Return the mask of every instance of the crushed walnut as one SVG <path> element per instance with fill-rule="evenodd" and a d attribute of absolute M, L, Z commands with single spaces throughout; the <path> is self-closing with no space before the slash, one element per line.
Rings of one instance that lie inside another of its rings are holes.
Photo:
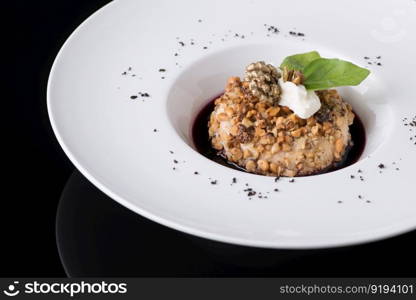
<path fill-rule="evenodd" d="M 232 77 L 228 80 L 225 93 L 215 101 L 215 110 L 210 114 L 209 127 L 209 135 L 213 148 L 230 161 L 244 168 L 249 172 L 272 176 L 296 176 L 313 174 L 323 170 L 342 160 L 345 152 L 351 144 L 351 138 L 348 127 L 353 123 L 354 116 L 351 106 L 342 100 L 336 90 L 327 90 L 316 92 L 323 104 L 321 110 L 313 116 L 307 119 L 301 119 L 287 107 L 276 105 L 275 100 L 279 93 L 269 94 L 270 90 L 257 88 L 258 96 L 252 94 L 253 90 L 246 86 L 252 82 L 256 85 L 266 81 L 275 80 L 278 75 L 263 63 L 248 68 L 248 72 L 253 72 L 266 66 L 262 72 L 264 79 L 258 80 L 253 80 L 254 74 L 247 76 L 243 82 L 237 77 Z M 289 80 L 294 80 L 297 75 L 291 74 Z"/>

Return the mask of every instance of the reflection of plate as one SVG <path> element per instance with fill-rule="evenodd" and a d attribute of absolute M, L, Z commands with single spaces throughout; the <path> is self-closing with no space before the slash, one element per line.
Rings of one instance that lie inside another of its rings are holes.
<path fill-rule="evenodd" d="M 411 188 L 412 168 L 416 163 L 414 141 L 408 141 L 416 132 L 416 127 L 406 126 L 416 113 L 416 93 L 412 88 L 412 70 L 406 67 L 416 49 L 414 36 L 408 33 L 393 43 L 374 38 L 372 33 L 398 4 L 407 14 L 400 16 L 400 31 L 415 28 L 416 22 L 412 17 L 416 10 L 415 2 L 367 1 L 352 8 L 350 1 L 338 1 L 336 7 L 329 8 L 326 1 L 293 1 L 289 3 L 256 0 L 195 2 L 183 1 L 139 1 L 115 1 L 101 10 L 83 24 L 68 40 L 59 54 L 52 69 L 48 89 L 48 106 L 52 125 L 60 143 L 72 161 L 89 180 L 114 199 L 137 213 L 168 226 L 204 237 L 238 244 L 280 248 L 300 248 L 334 246 L 363 242 L 389 236 L 415 228 L 416 203 Z M 298 178 L 292 184 L 285 178 L 275 183 L 273 178 L 244 173 L 215 164 L 194 151 L 189 137 L 192 120 L 205 101 L 221 91 L 228 75 L 240 75 L 248 62 L 259 59 L 277 63 L 286 55 L 317 49 L 323 56 L 344 58 L 372 69 L 372 76 L 359 87 L 339 89 L 364 121 L 368 141 L 364 155 L 358 163 L 342 170 L 318 176 Z M 245 190 L 247 184 L 268 198 L 248 200 Z M 280 32 L 269 28 L 276 25 Z M 231 184 L 233 177 L 237 178 L 237 183 Z"/>

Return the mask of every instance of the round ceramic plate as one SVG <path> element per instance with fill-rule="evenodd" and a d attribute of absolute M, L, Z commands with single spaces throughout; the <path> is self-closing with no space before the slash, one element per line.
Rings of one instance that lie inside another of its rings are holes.
<path fill-rule="evenodd" d="M 48 109 L 53 129 L 63 149 L 78 169 L 95 185 L 115 200 L 132 210 L 159 223 L 192 234 L 220 241 L 252 246 L 280 248 L 309 248 L 339 246 L 375 240 L 416 229 L 416 201 L 414 183 L 414 168 L 416 164 L 416 80 L 413 61 L 416 50 L 416 35 L 412 32 L 416 25 L 416 2 L 412 0 L 392 1 L 366 1 L 353 4 L 348 0 L 331 3 L 327 1 L 269 1 L 263 0 L 211 1 L 146 1 L 127 0 L 113 2 L 97 12 L 80 26 L 68 40 L 57 57 L 51 72 L 48 88 Z M 190 131 L 194 118 L 207 101 L 222 91 L 228 76 L 242 76 L 245 65 L 259 59 L 278 65 L 286 55 L 318 50 L 322 56 L 346 59 L 371 70 L 371 76 L 360 86 L 340 88 L 340 92 L 362 119 L 366 130 L 367 141 L 363 155 L 354 165 L 331 173 L 294 179 L 282 178 L 276 182 L 274 178 L 245 173 L 214 163 L 195 151 Z M 253 198 L 247 195 L 248 187 L 258 192 Z"/>

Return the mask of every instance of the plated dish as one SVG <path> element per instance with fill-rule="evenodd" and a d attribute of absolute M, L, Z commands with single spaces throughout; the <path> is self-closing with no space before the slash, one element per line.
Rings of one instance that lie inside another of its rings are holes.
<path fill-rule="evenodd" d="M 350 105 L 344 101 L 337 91 L 331 88 L 352 84 L 357 85 L 369 75 L 370 71 L 343 60 L 321 58 L 317 51 L 288 56 L 278 68 L 262 61 L 252 63 L 247 66 L 243 81 L 238 77 L 230 77 L 227 82 L 224 94 L 215 100 L 215 106 L 209 118 L 208 129 L 212 148 L 230 164 L 239 166 L 243 170 L 254 173 L 272 176 L 300 176 L 318 174 L 341 167 L 346 161 L 352 147 L 363 149 L 365 139 L 361 138 L 353 141 L 348 127 L 353 124 L 355 116 Z M 198 123 L 193 135 L 198 138 L 201 129 Z M 364 131 L 361 136 L 365 136 Z"/>
<path fill-rule="evenodd" d="M 53 129 L 62 148 L 74 164 L 93 184 L 122 205 L 161 224 L 201 237 L 249 246 L 280 248 L 310 248 L 349 245 L 388 237 L 416 228 L 416 205 L 413 186 L 415 155 L 416 108 L 413 70 L 407 65 L 416 49 L 414 36 L 416 5 L 415 1 L 369 1 L 355 5 L 342 0 L 332 9 L 324 0 L 283 3 L 263 0 L 219 1 L 156 1 L 147 2 L 127 0 L 112 2 L 89 18 L 72 34 L 60 51 L 51 70 L 48 86 L 48 110 Z M 365 69 L 362 81 L 316 89 L 308 80 L 309 73 L 303 70 L 303 78 L 281 65 L 285 58 L 297 54 L 312 53 L 316 50 L 321 58 L 337 58 Z M 285 104 L 284 93 L 295 93 L 298 101 Z M 257 81 L 257 69 L 274 78 Z M 194 125 L 201 114 L 207 117 L 200 127 Z M 245 111 L 239 100 L 257 112 Z M 244 93 L 259 98 L 253 104 Z M 163 24 L 155 22 L 153 15 L 156 11 Z M 202 152 L 198 145 L 212 149 L 210 153 Z M 227 130 L 233 137 L 229 145 Z M 270 82 L 269 89 L 261 84 Z M 355 19 L 341 17 L 353 15 Z M 240 145 L 236 148 L 235 137 Z"/>

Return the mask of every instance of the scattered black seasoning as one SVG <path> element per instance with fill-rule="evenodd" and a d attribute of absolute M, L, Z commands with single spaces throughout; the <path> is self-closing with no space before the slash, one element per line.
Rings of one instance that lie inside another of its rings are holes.
<path fill-rule="evenodd" d="M 359 197 L 357 198 L 362 199 L 362 196 L 360 195 L 357 196 Z"/>
<path fill-rule="evenodd" d="M 180 54 L 177 53 L 175 53 L 174 56 L 176 57 Z"/>
<path fill-rule="evenodd" d="M 127 75 L 127 72 L 125 70 L 122 74 L 121 72 L 121 75 Z"/>
<path fill-rule="evenodd" d="M 158 72 L 166 72 L 166 69 L 162 68 L 158 70 L 160 71 Z"/>
<path fill-rule="evenodd" d="M 165 79 L 166 78 L 162 76 L 161 79 Z"/>
<path fill-rule="evenodd" d="M 278 177 L 275 177 L 274 181 L 276 182 L 280 179 L 279 175 Z"/>
<path fill-rule="evenodd" d="M 360 169 L 359 168 L 358 173 L 362 173 L 362 170 Z"/>
<path fill-rule="evenodd" d="M 204 46 L 203 48 L 204 50 L 208 49 L 208 47 Z"/>
<path fill-rule="evenodd" d="M 174 167 L 171 169 L 176 170 L 176 168 Z"/>
<path fill-rule="evenodd" d="M 253 191 L 253 189 L 252 188 L 248 188 L 242 191 L 247 192 Z"/>
<path fill-rule="evenodd" d="M 216 185 L 217 184 L 217 180 L 214 180 L 210 182 L 212 185 Z"/>
<path fill-rule="evenodd" d="M 374 64 L 378 66 L 382 66 L 381 62 L 377 61 L 377 60 L 381 59 L 381 56 L 376 56 L 376 59 L 372 59 L 372 61 L 370 61 L 366 62 L 370 65 L 373 65 Z M 366 60 L 370 60 L 372 58 L 368 56 L 364 56 L 365 61 Z"/>
<path fill-rule="evenodd" d="M 295 182 L 295 178 L 294 180 L 293 178 L 289 180 L 290 183 L 294 183 Z"/>
<path fill-rule="evenodd" d="M 344 202 L 343 201 L 339 201 L 336 203 L 340 204 Z"/>
<path fill-rule="evenodd" d="M 401 169 L 397 168 L 395 169 L 398 171 Z"/>
<path fill-rule="evenodd" d="M 185 43 L 181 41 L 179 43 L 183 48 L 185 45 Z"/>
<path fill-rule="evenodd" d="M 192 40 L 190 44 L 192 45 L 196 45 L 195 44 Z"/>
<path fill-rule="evenodd" d="M 139 92 L 138 94 L 142 97 L 150 97 L 150 94 L 146 93 Z"/>
<path fill-rule="evenodd" d="M 132 69 L 132 67 L 128 67 L 128 71 L 131 71 Z"/>
<path fill-rule="evenodd" d="M 363 181 L 364 181 L 364 179 L 361 175 L 360 177 L 360 180 Z"/>
<path fill-rule="evenodd" d="M 198 22 L 201 23 L 203 21 L 200 19 L 198 19 Z"/>
<path fill-rule="evenodd" d="M 172 161 L 175 163 L 176 165 L 178 162 L 176 159 Z"/>
<path fill-rule="evenodd" d="M 234 177 L 233 179 L 232 177 L 232 182 L 233 184 L 237 183 L 237 179 Z"/>
<path fill-rule="evenodd" d="M 381 163 L 378 165 L 378 168 L 383 169 L 385 168 L 385 165 Z"/>
<path fill-rule="evenodd" d="M 366 203 L 371 203 L 371 201 L 370 200 L 366 200 Z"/>
<path fill-rule="evenodd" d="M 255 196 L 257 193 L 254 191 L 249 191 L 247 195 L 251 197 L 251 196 Z"/>
<path fill-rule="evenodd" d="M 278 33 L 280 32 L 278 28 L 274 26 L 269 26 L 266 24 L 264 25 L 267 27 L 267 31 L 273 33 L 277 34 Z"/>
<path fill-rule="evenodd" d="M 158 130 L 157 129 L 153 129 L 153 132 L 158 132 Z"/>
<path fill-rule="evenodd" d="M 353 179 L 356 177 L 354 175 L 350 175 L 350 178 Z"/>
<path fill-rule="evenodd" d="M 289 31 L 289 34 L 292 36 L 304 37 L 305 35 L 305 34 L 301 32 Z"/>
<path fill-rule="evenodd" d="M 170 150 L 169 151 L 170 154 L 174 154 L 174 152 Z"/>
<path fill-rule="evenodd" d="M 131 98 L 130 99 L 134 100 L 138 98 L 138 96 L 137 95 L 133 95 L 129 97 Z"/>
<path fill-rule="evenodd" d="M 248 187 L 250 185 L 247 183 L 244 185 Z"/>
<path fill-rule="evenodd" d="M 275 187 L 274 192 L 278 192 L 280 190 L 276 188 Z"/>
<path fill-rule="evenodd" d="M 199 172 L 195 171 L 194 174 L 195 175 L 199 175 Z"/>

